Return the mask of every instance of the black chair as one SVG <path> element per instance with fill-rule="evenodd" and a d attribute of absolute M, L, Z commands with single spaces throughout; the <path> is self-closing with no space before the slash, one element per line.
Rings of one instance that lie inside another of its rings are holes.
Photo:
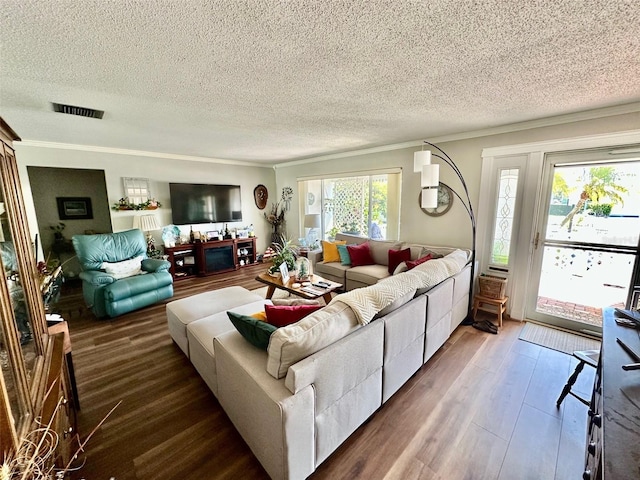
<path fill-rule="evenodd" d="M 595 368 L 599 358 L 600 350 L 585 350 L 583 351 L 574 351 L 573 356 L 577 358 L 579 362 L 573 373 L 569 378 L 560 395 L 556 403 L 557 408 L 559 408 L 565 397 L 570 394 L 579 400 L 579 401 L 588 406 L 590 405 L 590 401 L 583 398 L 571 391 L 571 387 L 574 385 L 580 373 L 583 370 L 585 363 Z"/>

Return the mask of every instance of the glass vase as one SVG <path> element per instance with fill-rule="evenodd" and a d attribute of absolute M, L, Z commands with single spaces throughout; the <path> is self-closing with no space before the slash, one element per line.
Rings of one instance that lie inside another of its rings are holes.
<path fill-rule="evenodd" d="M 296 279 L 299 281 L 306 281 L 310 279 L 311 275 L 311 264 L 308 258 L 302 256 L 297 259 L 296 264 Z"/>

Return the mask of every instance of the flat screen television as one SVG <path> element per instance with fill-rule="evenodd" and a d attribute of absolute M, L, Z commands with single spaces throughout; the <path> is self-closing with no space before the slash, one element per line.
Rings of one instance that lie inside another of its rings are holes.
<path fill-rule="evenodd" d="M 177 225 L 207 223 L 238 222 L 242 221 L 241 190 L 239 185 L 188 184 L 184 183 L 169 183 L 173 223 Z"/>

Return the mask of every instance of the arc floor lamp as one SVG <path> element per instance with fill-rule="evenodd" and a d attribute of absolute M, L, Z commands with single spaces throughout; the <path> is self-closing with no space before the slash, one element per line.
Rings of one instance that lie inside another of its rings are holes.
<path fill-rule="evenodd" d="M 436 151 L 434 152 L 428 149 L 419 151 L 414 153 L 414 173 L 421 173 L 421 186 L 422 190 L 421 199 L 421 208 L 436 208 L 438 204 L 439 172 L 439 164 L 431 164 L 431 158 L 435 157 L 441 160 L 453 170 L 463 188 L 464 196 L 461 196 L 456 190 L 445 184 L 461 202 L 469 217 L 471 225 L 472 240 L 471 257 L 471 273 L 467 316 L 462 323 L 464 325 L 470 325 L 474 323 L 472 312 L 472 301 L 475 272 L 476 240 L 476 220 L 469 194 L 466 182 L 460 170 L 451 157 L 438 146 L 427 141 L 423 143 Z"/>

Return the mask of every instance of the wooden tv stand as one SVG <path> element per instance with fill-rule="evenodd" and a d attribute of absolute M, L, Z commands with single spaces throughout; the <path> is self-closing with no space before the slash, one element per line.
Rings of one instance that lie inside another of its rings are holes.
<path fill-rule="evenodd" d="M 174 280 L 178 280 L 198 276 L 204 276 L 232 271 L 243 266 L 255 264 L 257 255 L 256 243 L 257 237 L 216 240 L 177 245 L 173 247 L 165 247 L 164 251 L 170 264 L 170 272 Z"/>

